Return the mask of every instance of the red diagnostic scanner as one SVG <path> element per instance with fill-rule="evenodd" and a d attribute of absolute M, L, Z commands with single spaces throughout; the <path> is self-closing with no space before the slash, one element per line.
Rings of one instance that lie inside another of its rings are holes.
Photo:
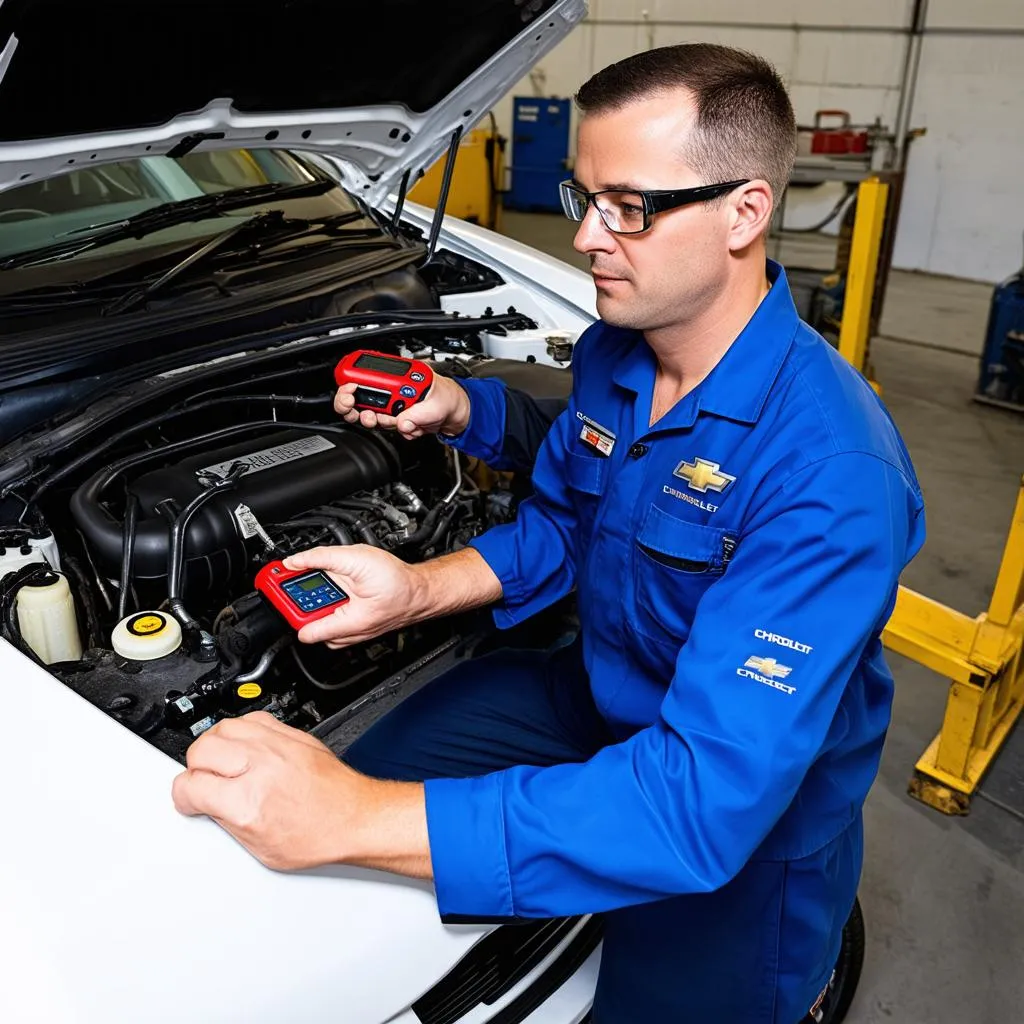
<path fill-rule="evenodd" d="M 265 565 L 256 575 L 255 586 L 297 631 L 307 624 L 332 613 L 336 607 L 349 601 L 348 595 L 321 570 L 291 570 L 285 567 L 281 561 L 275 560 Z"/>
<path fill-rule="evenodd" d="M 423 362 L 365 350 L 358 350 L 345 356 L 335 367 L 335 381 L 340 386 L 355 382 L 355 409 L 367 409 L 395 416 L 426 397 L 432 384 L 433 374 L 430 368 Z"/>

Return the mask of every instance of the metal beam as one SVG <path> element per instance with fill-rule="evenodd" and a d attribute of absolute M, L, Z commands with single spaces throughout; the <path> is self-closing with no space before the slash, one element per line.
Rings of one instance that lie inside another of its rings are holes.
<path fill-rule="evenodd" d="M 967 814 L 972 796 L 1024 708 L 1024 486 L 1022 480 L 989 610 L 973 619 L 901 586 L 892 616 L 883 633 L 884 644 L 941 674 L 950 681 L 942 729 L 917 763 L 909 788 L 910 794 L 946 814 Z"/>
<path fill-rule="evenodd" d="M 851 246 L 838 348 L 840 353 L 862 373 L 866 373 L 866 367 L 874 292 L 889 186 L 876 175 L 863 181 L 858 187 L 856 212 Z"/>

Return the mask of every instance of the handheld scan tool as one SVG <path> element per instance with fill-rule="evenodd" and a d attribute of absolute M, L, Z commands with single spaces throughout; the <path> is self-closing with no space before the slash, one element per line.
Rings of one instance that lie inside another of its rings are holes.
<path fill-rule="evenodd" d="M 315 620 L 332 613 L 335 608 L 349 600 L 349 596 L 320 569 L 289 570 L 278 559 L 264 566 L 258 573 L 255 580 L 256 587 L 296 630 Z"/>
<path fill-rule="evenodd" d="M 339 387 L 354 382 L 357 386 L 354 397 L 356 410 L 368 409 L 388 415 L 395 416 L 426 397 L 432 384 L 433 372 L 424 362 L 366 350 L 358 350 L 345 356 L 335 367 L 335 380 Z"/>

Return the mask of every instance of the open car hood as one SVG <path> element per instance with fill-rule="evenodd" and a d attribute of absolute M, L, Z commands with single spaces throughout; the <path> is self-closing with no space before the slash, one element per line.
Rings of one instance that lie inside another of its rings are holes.
<path fill-rule="evenodd" d="M 179 156 L 200 148 L 275 148 L 327 152 L 343 163 L 347 189 L 373 205 L 394 188 L 407 168 L 413 180 L 437 158 L 458 126 L 467 130 L 586 14 L 586 0 L 381 0 L 363 5 L 330 0 L 283 0 L 271 6 L 212 0 L 199 5 L 182 0 L 6 0 L 0 4 L 0 190 L 65 172 L 75 166 L 157 155 Z"/>

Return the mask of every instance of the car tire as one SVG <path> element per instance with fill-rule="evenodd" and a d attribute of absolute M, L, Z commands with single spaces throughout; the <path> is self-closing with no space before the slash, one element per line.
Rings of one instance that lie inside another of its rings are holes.
<path fill-rule="evenodd" d="M 840 1024 L 845 1020 L 855 996 L 862 972 L 865 949 L 865 926 L 863 913 L 859 900 L 857 898 L 843 931 L 840 953 L 835 970 L 835 982 L 822 1024 Z"/>

